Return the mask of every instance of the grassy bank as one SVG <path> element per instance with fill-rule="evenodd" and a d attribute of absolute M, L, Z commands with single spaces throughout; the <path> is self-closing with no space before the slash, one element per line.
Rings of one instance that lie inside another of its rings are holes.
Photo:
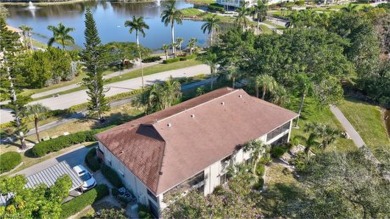
<path fill-rule="evenodd" d="M 292 128 L 292 140 L 296 136 L 303 136 L 307 138 L 309 133 L 304 132 L 303 130 L 306 124 L 314 122 L 325 124 L 327 124 L 332 127 L 342 131 L 344 130 L 342 126 L 339 122 L 334 116 L 330 110 L 330 109 L 327 105 L 326 107 L 317 105 L 313 98 L 306 98 L 305 104 L 302 113 L 301 117 L 298 124 L 299 128 Z M 338 138 L 334 143 L 329 146 L 328 150 L 343 151 L 348 151 L 357 150 L 352 140 L 343 138 Z M 298 111 L 298 101 L 294 101 L 297 103 L 293 107 L 294 111 Z M 299 143 L 304 144 L 304 141 Z"/>
<path fill-rule="evenodd" d="M 91 0 L 68 0 L 70 1 L 66 1 L 50 2 L 34 2 L 32 3 L 36 6 L 56 5 L 67 4 L 69 4 L 81 2 L 87 2 Z M 1 2 L 0 5 L 18 5 L 27 6 L 30 4 L 27 2 Z"/>
<path fill-rule="evenodd" d="M 351 99 L 346 100 L 341 102 L 338 106 L 345 116 L 351 123 L 367 145 L 372 151 L 376 155 L 376 149 L 381 149 L 385 150 L 390 151 L 390 140 L 386 132 L 385 124 L 383 120 L 382 109 L 377 106 Z"/>

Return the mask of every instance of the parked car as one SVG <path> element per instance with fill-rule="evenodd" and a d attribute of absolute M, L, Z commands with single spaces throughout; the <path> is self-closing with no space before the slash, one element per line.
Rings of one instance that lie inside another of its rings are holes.
<path fill-rule="evenodd" d="M 83 186 L 82 184 L 81 189 L 82 191 L 86 191 L 90 189 L 91 189 L 96 186 L 96 181 L 92 175 L 85 167 L 81 165 L 76 165 L 78 166 L 73 167 L 73 169 L 78 175 L 83 182 Z"/>

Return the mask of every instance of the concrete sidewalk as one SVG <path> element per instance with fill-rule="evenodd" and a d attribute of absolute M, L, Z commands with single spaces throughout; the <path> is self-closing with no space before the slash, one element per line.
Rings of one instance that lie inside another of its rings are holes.
<path fill-rule="evenodd" d="M 331 105 L 330 108 L 331 111 L 339 121 L 342 125 L 349 136 L 353 141 L 358 148 L 359 148 L 365 145 L 364 141 L 363 140 L 351 124 L 337 106 L 333 105 Z"/>

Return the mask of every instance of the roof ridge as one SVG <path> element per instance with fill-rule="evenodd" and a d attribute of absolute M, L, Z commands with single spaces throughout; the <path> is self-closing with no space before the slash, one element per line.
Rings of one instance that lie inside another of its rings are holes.
<path fill-rule="evenodd" d="M 153 123 L 153 125 L 159 122 L 163 121 L 167 119 L 175 116 L 187 111 L 188 110 L 196 108 L 205 104 L 210 103 L 210 102 L 221 98 L 234 93 L 243 90 L 241 89 L 234 89 L 230 92 L 225 94 L 214 98 L 197 105 L 193 106 L 189 108 L 184 109 L 184 110 L 179 112 L 166 117 L 156 121 L 156 122 Z M 226 88 L 229 89 L 231 88 Z"/>

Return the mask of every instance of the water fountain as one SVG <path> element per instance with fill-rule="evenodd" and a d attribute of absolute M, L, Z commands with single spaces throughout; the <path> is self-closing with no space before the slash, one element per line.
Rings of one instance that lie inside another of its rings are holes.
<path fill-rule="evenodd" d="M 35 7 L 31 1 L 29 1 L 27 9 L 28 8 L 30 10 L 35 10 L 36 9 L 36 5 Z"/>
<path fill-rule="evenodd" d="M 160 0 L 157 0 L 156 3 L 158 7 L 161 6 Z"/>

